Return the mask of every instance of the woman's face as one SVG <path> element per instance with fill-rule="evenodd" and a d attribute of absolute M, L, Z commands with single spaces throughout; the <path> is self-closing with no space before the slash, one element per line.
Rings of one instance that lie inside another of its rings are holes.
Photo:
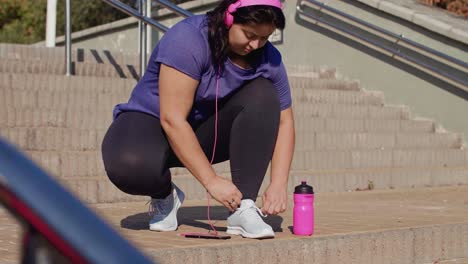
<path fill-rule="evenodd" d="M 248 54 L 252 51 L 259 48 L 263 47 L 266 43 L 270 35 L 274 32 L 275 28 L 272 24 L 255 24 L 251 23 L 249 24 L 233 24 L 229 30 L 229 47 L 231 51 L 238 55 L 244 56 Z"/>

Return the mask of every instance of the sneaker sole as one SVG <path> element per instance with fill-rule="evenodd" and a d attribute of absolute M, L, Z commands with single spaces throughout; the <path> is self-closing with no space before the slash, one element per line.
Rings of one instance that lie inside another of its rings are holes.
<path fill-rule="evenodd" d="M 271 233 L 253 234 L 247 232 L 241 227 L 229 227 L 228 225 L 226 233 L 228 234 L 235 235 L 241 235 L 242 237 L 249 238 L 273 238 L 275 237 L 274 232 L 272 235 Z"/>

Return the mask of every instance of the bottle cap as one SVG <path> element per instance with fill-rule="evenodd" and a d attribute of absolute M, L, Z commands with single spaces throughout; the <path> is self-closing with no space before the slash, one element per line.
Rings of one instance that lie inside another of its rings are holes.
<path fill-rule="evenodd" d="M 306 181 L 302 181 L 300 185 L 296 186 L 295 189 L 294 193 L 297 194 L 314 194 L 313 187 L 309 185 L 307 185 Z"/>

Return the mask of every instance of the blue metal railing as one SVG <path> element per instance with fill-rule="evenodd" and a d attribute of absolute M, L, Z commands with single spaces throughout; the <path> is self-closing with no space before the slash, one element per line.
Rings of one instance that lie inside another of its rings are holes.
<path fill-rule="evenodd" d="M 71 252 L 65 253 L 66 257 L 73 258 L 69 255 L 78 256 L 80 261 L 91 263 L 153 263 L 129 243 L 77 199 L 69 193 L 41 169 L 12 146 L 0 138 L 0 202 L 21 221 L 26 223 L 29 227 L 38 232 L 50 242 L 55 248 L 69 248 Z"/>

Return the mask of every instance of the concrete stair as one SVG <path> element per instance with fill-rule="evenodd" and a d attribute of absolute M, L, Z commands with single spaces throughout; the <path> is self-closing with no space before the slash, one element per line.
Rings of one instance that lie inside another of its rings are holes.
<path fill-rule="evenodd" d="M 464 184 L 468 186 L 468 154 L 461 135 L 443 129 L 436 121 L 413 117 L 408 106 L 386 104 L 383 92 L 362 89 L 358 81 L 339 78 L 335 68 L 287 65 L 292 90 L 296 132 L 296 146 L 288 188 L 290 193 L 302 179 L 313 185 L 318 195 L 339 201 L 338 197 L 345 200 L 364 191 L 367 200 L 361 200 L 363 208 L 380 198 L 381 192 L 396 193 L 422 192 L 428 196 L 445 188 L 461 188 L 460 197 L 468 197 Z M 119 220 L 124 221 L 127 205 L 133 207 L 142 204 L 148 197 L 126 195 L 112 185 L 106 176 L 101 157 L 100 146 L 106 131 L 112 121 L 112 110 L 115 104 L 125 102 L 136 84 L 138 56 L 95 50 L 73 50 L 75 76 L 64 77 L 63 48 L 50 49 L 20 45 L 0 44 L 0 135 L 15 144 L 54 176 L 78 197 L 103 213 L 104 217 L 122 214 Z M 318 226 L 324 236 L 309 238 L 282 237 L 288 231 L 285 225 L 279 239 L 262 243 L 212 244 L 201 242 L 192 247 L 163 234 L 164 243 L 174 243 L 175 247 L 170 248 L 155 244 L 156 250 L 148 248 L 148 244 L 139 244 L 151 257 L 167 259 L 164 263 L 224 263 L 237 263 L 236 256 L 245 251 L 246 261 L 261 258 L 269 263 L 301 263 L 312 258 L 315 263 L 429 263 L 468 258 L 468 224 L 465 209 L 461 204 L 459 210 L 465 214 L 465 220 L 413 224 L 404 227 L 390 224 L 376 228 L 340 230 L 338 220 L 332 233 L 327 233 L 326 222 L 346 211 L 340 211 L 321 219 Z M 207 193 L 185 168 L 172 168 L 173 180 L 187 194 L 187 211 L 192 212 L 189 206 L 202 207 Z M 229 161 L 213 165 L 220 175 L 230 179 Z M 290 253 L 297 247 L 301 248 L 301 258 Z M 265 189 L 269 179 L 269 170 L 261 190 Z M 139 226 L 147 221 L 137 216 Z M 107 212 L 104 208 L 114 208 L 119 211 Z M 349 220 L 356 212 L 347 211 Z M 368 218 L 368 224 L 381 220 Z M 129 239 L 139 240 L 130 233 Z M 372 246 L 370 251 L 364 249 L 366 245 Z M 370 213 L 384 214 L 377 210 Z M 150 241 L 153 233 L 144 241 Z M 332 207 L 338 204 L 325 204 Z"/>
<path fill-rule="evenodd" d="M 89 50 L 74 51 L 73 56 L 82 71 L 71 77 L 65 77 L 60 69 L 64 67 L 63 54 L 56 49 L 33 48 L 19 45 L 0 45 L 2 64 L 0 71 L 0 134 L 19 146 L 73 190 L 79 189 L 78 195 L 88 202 L 112 202 L 109 198 L 101 200 L 99 195 L 92 195 L 89 190 L 97 190 L 97 186 L 111 185 L 106 180 L 105 173 L 101 160 L 100 146 L 106 130 L 112 121 L 112 110 L 115 104 L 126 101 L 136 83 L 135 79 L 119 75 L 118 68 L 136 61 L 135 57 L 103 51 Z M 465 171 L 468 164 L 461 135 L 440 130 L 433 120 L 417 120 L 412 118 L 408 106 L 385 105 L 383 92 L 362 90 L 358 82 L 336 78 L 336 70 L 320 67 L 288 66 L 292 91 L 297 130 L 296 151 L 292 166 L 292 184 L 297 177 L 304 178 L 309 173 L 312 179 L 316 175 L 329 175 L 340 171 L 343 179 L 360 184 L 331 185 L 321 184 L 327 191 L 341 191 L 365 188 L 358 179 L 351 180 L 357 171 L 364 173 L 378 169 L 388 171 L 396 170 L 398 175 L 410 173 L 416 169 L 429 167 L 427 176 L 410 182 L 420 182 L 429 187 L 434 183 L 432 170 L 446 172 L 453 168 L 461 175 L 454 184 L 464 183 Z M 187 193 L 189 198 L 202 198 L 198 182 L 184 169 L 174 168 L 172 172 L 176 181 L 180 178 L 180 183 L 194 190 Z M 229 162 L 214 166 L 218 172 L 229 178 Z M 387 183 L 374 187 L 387 188 L 406 185 Z M 77 178 L 86 183 L 87 188 L 77 187 Z M 369 175 L 376 182 L 380 182 L 376 177 Z M 117 202 L 126 199 L 116 197 Z"/>

